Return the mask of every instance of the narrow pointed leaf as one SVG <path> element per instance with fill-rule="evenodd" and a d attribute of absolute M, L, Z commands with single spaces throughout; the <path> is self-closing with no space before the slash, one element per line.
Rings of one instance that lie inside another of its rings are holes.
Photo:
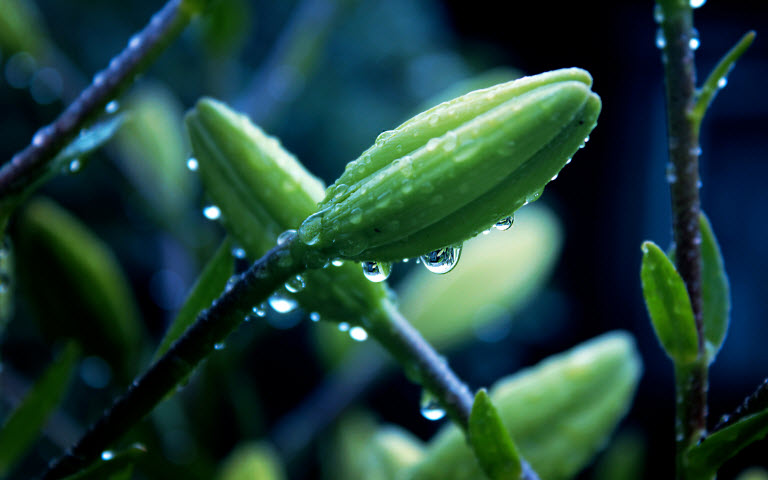
<path fill-rule="evenodd" d="M 26 394 L 19 405 L 10 414 L 5 420 L 0 430 L 0 477 L 4 476 L 21 458 L 31 444 L 36 440 L 50 415 L 57 407 L 67 390 L 76 367 L 80 351 L 74 343 L 69 343 L 54 362 L 43 374 Z"/>
<path fill-rule="evenodd" d="M 135 463 L 139 460 L 147 453 L 143 446 L 137 444 L 128 449 L 118 452 L 105 452 L 101 460 L 97 461 L 91 466 L 73 475 L 67 476 L 62 480 L 130 480 Z"/>
<path fill-rule="evenodd" d="M 715 432 L 710 435 L 698 445 L 692 448 L 687 455 L 689 468 L 692 473 L 691 478 L 704 478 L 717 472 L 721 465 L 744 448 L 768 435 L 768 409 L 744 418 L 735 423 Z"/>
<path fill-rule="evenodd" d="M 702 315 L 708 360 L 711 363 L 720 349 L 727 333 L 731 305 L 729 283 L 720 249 L 710 223 L 703 213 L 700 218 L 702 269 Z"/>
<path fill-rule="evenodd" d="M 223 291 L 229 279 L 233 274 L 234 262 L 231 254 L 232 244 L 230 239 L 226 238 L 208 262 L 192 288 L 188 296 L 169 327 L 155 354 L 156 359 L 166 352 L 173 342 L 179 338 L 189 326 L 193 324 L 200 312 L 209 306 Z"/>
<path fill-rule="evenodd" d="M 522 467 L 520 457 L 516 447 L 486 391 L 482 389 L 476 394 L 469 421 L 469 442 L 474 452 L 479 464 L 490 480 L 515 480 L 519 478 L 522 472 Z"/>
<path fill-rule="evenodd" d="M 695 361 L 698 355 L 698 339 L 691 304 L 683 281 L 670 260 L 658 246 L 651 242 L 644 242 L 642 246 L 643 255 L 641 271 L 642 288 L 648 312 L 658 339 L 667 355 L 677 363 L 686 364 Z"/>

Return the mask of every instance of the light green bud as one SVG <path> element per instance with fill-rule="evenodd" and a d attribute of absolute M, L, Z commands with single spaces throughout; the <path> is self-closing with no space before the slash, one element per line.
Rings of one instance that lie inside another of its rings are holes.
<path fill-rule="evenodd" d="M 641 371 L 641 362 L 632 337 L 626 333 L 613 332 L 594 339 L 561 354 L 550 357 L 538 365 L 498 381 L 492 389 L 490 396 L 521 454 L 542 479 L 561 480 L 573 477 L 607 441 L 610 434 L 629 408 Z M 462 480 L 484 478 L 480 468 L 461 431 L 456 426 L 448 426 L 430 442 L 424 461 L 414 468 L 406 478 L 410 480 Z"/>
<path fill-rule="evenodd" d="M 211 99 L 201 99 L 185 118 L 201 178 L 206 192 L 221 211 L 221 223 L 251 259 L 257 259 L 276 244 L 278 236 L 284 231 L 297 228 L 303 219 L 313 212 L 324 191 L 322 182 L 308 172 L 296 158 L 282 147 L 278 140 L 267 135 L 246 117 L 230 109 L 222 103 Z M 305 289 L 291 294 L 307 312 L 318 312 L 323 320 L 342 321 L 359 324 L 362 318 L 371 313 L 387 295 L 386 285 L 366 281 L 358 264 L 347 262 L 342 265 L 307 271 L 303 275 Z"/>
<path fill-rule="evenodd" d="M 423 112 L 395 129 L 379 135 L 374 145 L 348 166 L 343 175 L 327 190 L 318 212 L 306 219 L 299 230 L 301 240 L 331 257 L 340 256 L 357 260 L 389 261 L 421 255 L 437 249 L 461 243 L 539 196 L 542 190 L 577 151 L 595 125 L 601 106 L 599 97 L 590 91 L 591 77 L 581 69 L 564 69 L 521 79 L 470 93 Z"/>

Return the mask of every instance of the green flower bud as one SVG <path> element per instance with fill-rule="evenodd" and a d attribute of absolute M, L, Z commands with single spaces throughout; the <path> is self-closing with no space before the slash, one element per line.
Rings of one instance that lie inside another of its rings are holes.
<path fill-rule="evenodd" d="M 441 104 L 416 116 L 392 131 L 384 132 L 359 159 L 349 164 L 343 175 L 328 190 L 318 212 L 306 219 L 299 230 L 300 239 L 331 257 L 338 256 L 359 260 L 390 261 L 419 255 L 463 242 L 538 197 L 544 187 L 576 152 L 595 125 L 601 106 L 599 97 L 590 91 L 591 77 L 581 69 L 564 69 L 521 79 L 474 92 Z"/>
<path fill-rule="evenodd" d="M 632 338 L 626 333 L 617 332 L 604 335 L 576 347 L 569 351 L 549 358 L 538 365 L 498 381 L 489 395 L 521 454 L 542 479 L 557 480 L 570 478 L 586 465 L 598 450 L 604 446 L 609 436 L 630 405 L 641 371 L 641 361 Z M 461 431 L 456 426 L 448 426 L 431 441 L 424 461 L 404 477 L 410 480 L 464 480 L 484 477 L 477 462 Z"/>
<path fill-rule="evenodd" d="M 258 258 L 275 245 L 279 235 L 287 230 L 297 228 L 303 219 L 316 210 L 316 203 L 323 195 L 323 184 L 308 172 L 297 159 L 283 148 L 277 140 L 267 135 L 246 117 L 233 111 L 222 103 L 211 99 L 203 99 L 187 114 L 186 122 L 201 178 L 207 193 L 221 211 L 221 223 L 252 260 Z M 295 298 L 306 311 L 319 313 L 324 320 L 357 324 L 374 310 L 387 295 L 386 286 L 365 280 L 358 264 L 347 262 L 342 265 L 307 271 L 288 296 Z"/>

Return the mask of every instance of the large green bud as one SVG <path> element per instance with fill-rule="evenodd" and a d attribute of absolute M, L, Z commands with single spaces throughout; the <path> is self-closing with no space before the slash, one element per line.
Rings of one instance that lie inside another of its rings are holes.
<path fill-rule="evenodd" d="M 574 68 L 554 71 L 475 91 L 427 110 L 393 130 L 381 133 L 373 146 L 348 165 L 342 176 L 327 190 L 318 212 L 306 219 L 299 230 L 301 240 L 330 257 L 342 256 L 349 259 L 384 262 L 417 256 L 462 242 L 511 214 L 525 204 L 538 198 L 542 190 L 577 151 L 595 125 L 601 106 L 600 98 L 590 91 L 591 77 L 586 71 Z"/>

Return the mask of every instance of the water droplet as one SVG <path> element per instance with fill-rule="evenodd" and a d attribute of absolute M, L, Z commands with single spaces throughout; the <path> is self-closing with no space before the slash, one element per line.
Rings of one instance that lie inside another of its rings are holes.
<path fill-rule="evenodd" d="M 109 114 L 112 114 L 118 111 L 119 107 L 119 102 L 116 100 L 111 100 L 105 107 L 105 112 Z"/>
<path fill-rule="evenodd" d="M 349 221 L 353 224 L 358 224 L 362 222 L 363 217 L 362 210 L 359 208 L 354 208 L 350 213 Z"/>
<path fill-rule="evenodd" d="M 114 453 L 110 450 L 106 450 L 101 453 L 101 459 L 104 461 L 108 461 L 114 458 Z"/>
<path fill-rule="evenodd" d="M 105 79 L 106 79 L 106 75 L 104 71 L 99 71 L 101 72 L 96 73 L 93 78 L 93 85 L 95 86 L 99 86 L 104 83 Z"/>
<path fill-rule="evenodd" d="M 426 268 L 432 273 L 443 274 L 452 270 L 458 263 L 461 251 L 461 246 L 453 246 L 436 250 L 420 257 Z"/>
<path fill-rule="evenodd" d="M 426 419 L 432 421 L 436 421 L 445 417 L 446 413 L 432 394 L 425 390 L 424 390 L 421 397 L 420 406 L 420 414 Z"/>
<path fill-rule="evenodd" d="M 71 160 L 69 164 L 68 165 L 68 171 L 71 173 L 75 173 L 79 172 L 82 166 L 82 164 L 80 160 L 76 158 L 72 160 Z"/>
<path fill-rule="evenodd" d="M 266 314 L 266 306 L 263 302 L 262 304 L 253 307 L 252 310 L 255 315 L 259 317 L 264 317 Z"/>
<path fill-rule="evenodd" d="M 207 219 L 212 220 L 217 220 L 221 217 L 221 212 L 219 208 L 215 205 L 210 205 L 203 208 L 203 214 Z"/>
<path fill-rule="evenodd" d="M 433 127 L 437 125 L 439 122 L 439 115 L 438 115 L 434 113 L 430 115 L 428 121 L 429 125 Z"/>
<path fill-rule="evenodd" d="M 338 330 L 343 332 L 348 331 L 350 327 L 349 323 L 346 322 L 342 322 L 338 324 Z"/>
<path fill-rule="evenodd" d="M 343 265 L 344 263 L 344 261 L 340 259 L 335 259 L 331 261 L 331 264 L 335 267 L 339 267 Z"/>
<path fill-rule="evenodd" d="M 544 189 L 542 188 L 543 189 L 534 192 L 526 198 L 526 204 L 534 202 L 540 198 L 542 193 Z"/>
<path fill-rule="evenodd" d="M 426 150 L 431 152 L 435 150 L 440 142 L 441 141 L 437 138 L 432 138 L 427 142 L 426 146 Z"/>
<path fill-rule="evenodd" d="M 691 36 L 689 40 L 689 46 L 691 50 L 696 50 L 699 48 L 700 44 L 700 40 L 698 31 L 694 28 L 693 30 L 692 28 Z"/>
<path fill-rule="evenodd" d="M 584 138 L 583 142 L 584 144 L 588 142 L 589 142 L 590 138 L 589 136 L 588 136 Z"/>
<path fill-rule="evenodd" d="M 568 158 L 568 159 L 565 164 L 566 165 L 570 164 L 572 162 L 572 158 Z"/>
<path fill-rule="evenodd" d="M 380 145 L 383 143 L 393 135 L 394 135 L 395 131 L 393 130 L 388 130 L 379 134 L 376 139 L 375 142 L 376 145 Z"/>
<path fill-rule="evenodd" d="M 718 80 L 717 85 L 717 87 L 720 89 L 724 88 L 727 85 L 728 81 L 727 77 L 722 77 Z"/>
<path fill-rule="evenodd" d="M 656 32 L 655 43 L 657 48 L 661 49 L 665 48 L 667 43 L 663 31 L 661 27 L 659 27 Z"/>
<path fill-rule="evenodd" d="M 305 283 L 304 279 L 301 275 L 297 275 L 285 283 L 285 289 L 292 293 L 297 293 L 305 288 Z"/>
<path fill-rule="evenodd" d="M 675 167 L 672 163 L 668 163 L 666 169 L 666 178 L 667 182 L 671 184 L 676 182 L 677 180 L 676 169 Z"/>
<path fill-rule="evenodd" d="M 508 230 L 513 226 L 514 222 L 514 215 L 510 215 L 510 216 L 504 218 L 498 221 L 494 226 L 497 230 L 504 231 Z"/>
<path fill-rule="evenodd" d="M 284 245 L 297 233 L 296 230 L 290 229 L 283 232 L 278 236 L 277 240 L 277 244 L 278 246 L 282 246 Z"/>
<path fill-rule="evenodd" d="M 308 245 L 316 245 L 320 239 L 320 233 L 322 229 L 322 221 L 323 215 L 327 209 L 315 213 L 304 220 L 298 230 L 298 235 L 302 242 Z"/>
<path fill-rule="evenodd" d="M 218 351 L 223 350 L 225 347 L 225 343 L 223 342 L 219 342 L 214 345 L 214 349 Z"/>
<path fill-rule="evenodd" d="M 277 312 L 282 314 L 291 312 L 297 308 L 297 302 L 292 298 L 291 298 L 279 291 L 274 293 L 269 297 L 268 302 L 271 308 Z"/>
<path fill-rule="evenodd" d="M 137 49 L 141 44 L 141 39 L 138 33 L 137 35 L 132 36 L 129 41 L 128 46 L 131 49 Z"/>
<path fill-rule="evenodd" d="M 52 128 L 49 126 L 40 129 L 35 133 L 32 140 L 32 144 L 37 147 L 42 146 L 52 132 Z"/>
<path fill-rule="evenodd" d="M 484 235 L 486 235 L 490 234 L 491 230 L 489 229 L 485 230 L 481 233 Z"/>
<path fill-rule="evenodd" d="M 456 134 L 454 131 L 450 131 L 445 134 L 443 143 L 442 147 L 444 151 L 448 152 L 453 151 L 456 147 L 458 143 L 458 139 Z"/>
<path fill-rule="evenodd" d="M 319 313 L 315 312 L 311 312 L 309 316 L 310 320 L 314 322 L 319 322 L 320 318 L 321 318 Z"/>
<path fill-rule="evenodd" d="M 246 257 L 246 253 L 244 249 L 240 247 L 233 247 L 231 251 L 232 256 L 238 259 L 243 259 Z"/>
<path fill-rule="evenodd" d="M 694 9 L 699 8 L 705 4 L 707 0 L 690 0 L 690 7 Z"/>
<path fill-rule="evenodd" d="M 656 4 L 653 13 L 654 21 L 659 24 L 663 22 L 664 18 L 663 10 L 659 4 Z"/>
<path fill-rule="evenodd" d="M 362 263 L 363 273 L 367 279 L 373 282 L 380 282 L 384 281 L 389 277 L 392 268 L 392 264 L 388 262 L 381 262 L 367 261 Z"/>
<path fill-rule="evenodd" d="M 550 181 L 553 181 L 557 179 L 558 178 L 558 174 L 554 174 L 556 175 L 553 175 L 553 178 L 552 176 Z"/>
<path fill-rule="evenodd" d="M 352 339 L 359 342 L 363 342 L 368 338 L 368 334 L 365 329 L 359 326 L 355 326 L 349 330 L 349 334 Z"/>
<path fill-rule="evenodd" d="M 199 166 L 197 158 L 191 157 L 187 160 L 186 167 L 191 171 L 197 171 Z"/>

